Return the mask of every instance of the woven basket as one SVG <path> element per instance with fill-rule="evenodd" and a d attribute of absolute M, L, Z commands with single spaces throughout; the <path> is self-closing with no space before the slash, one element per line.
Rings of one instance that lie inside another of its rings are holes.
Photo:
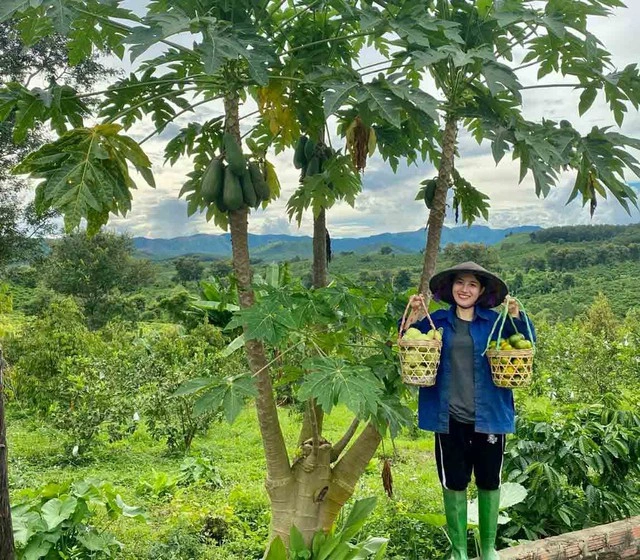
<path fill-rule="evenodd" d="M 501 350 L 493 349 L 487 350 L 486 354 L 489 359 L 493 381 L 496 386 L 506 388 L 520 388 L 529 386 L 531 382 L 532 377 L 534 349 L 512 350 Z"/>
<path fill-rule="evenodd" d="M 409 304 L 407 304 L 401 323 L 398 338 L 398 343 L 402 380 L 405 384 L 426 387 L 434 385 L 439 364 L 442 344 L 441 340 L 402 340 L 401 335 L 405 329 Z M 432 329 L 436 329 L 428 311 L 427 307 L 423 300 L 423 306 Z"/>

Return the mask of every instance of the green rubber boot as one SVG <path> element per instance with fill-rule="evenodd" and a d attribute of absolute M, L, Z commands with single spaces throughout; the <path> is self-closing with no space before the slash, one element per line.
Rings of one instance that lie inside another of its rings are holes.
<path fill-rule="evenodd" d="M 466 491 L 454 491 L 443 488 L 443 494 L 448 533 L 452 547 L 451 555 L 448 560 L 468 560 L 467 549 L 467 495 Z"/>
<path fill-rule="evenodd" d="M 490 491 L 478 489 L 479 532 L 480 536 L 480 551 L 482 560 L 499 560 L 500 556 L 495 549 L 498 516 L 500 497 L 500 489 Z"/>

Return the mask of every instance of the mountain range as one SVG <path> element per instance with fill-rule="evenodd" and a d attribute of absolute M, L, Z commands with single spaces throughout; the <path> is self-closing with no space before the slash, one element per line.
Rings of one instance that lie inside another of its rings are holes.
<path fill-rule="evenodd" d="M 153 239 L 142 237 L 133 237 L 134 247 L 141 253 L 149 258 L 160 260 L 191 254 L 211 258 L 229 258 L 231 254 L 230 234 L 196 234 L 189 236 L 178 237 L 167 239 Z M 416 253 L 425 248 L 426 232 L 424 228 L 416 231 L 393 233 L 384 233 L 366 237 L 354 238 L 333 238 L 331 242 L 332 252 L 336 254 L 343 252 L 367 253 L 378 252 L 382 247 L 389 246 L 397 253 Z M 297 257 L 302 258 L 312 258 L 312 238 L 308 236 L 296 236 L 281 234 L 249 234 L 249 244 L 252 258 L 260 258 L 264 260 L 285 260 Z M 539 230 L 540 226 L 520 226 L 502 229 L 495 229 L 484 226 L 474 225 L 470 227 L 443 228 L 441 244 L 470 242 L 491 245 L 498 243 L 508 235 Z"/>

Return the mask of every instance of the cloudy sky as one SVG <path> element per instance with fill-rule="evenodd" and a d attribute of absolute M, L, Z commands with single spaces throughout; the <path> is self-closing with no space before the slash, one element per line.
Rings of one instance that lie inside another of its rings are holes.
<path fill-rule="evenodd" d="M 575 176 L 568 173 L 562 176 L 558 185 L 545 200 L 535 197 L 532 177 L 528 176 L 518 185 L 518 162 L 512 163 L 509 155 L 496 167 L 488 144 L 479 145 L 463 131 L 458 146 L 461 157 L 457 163 L 457 170 L 475 186 L 491 197 L 490 222 L 476 222 L 498 228 L 534 224 L 544 226 L 595 223 L 623 224 L 640 222 L 640 212 L 635 208 L 630 216 L 613 200 L 600 201 L 593 220 L 579 201 L 565 205 Z M 336 205 L 328 214 L 328 227 L 333 237 L 362 237 L 384 232 L 410 231 L 425 227 L 428 215 L 423 202 L 413 200 L 421 181 L 436 174 L 428 162 L 409 167 L 401 166 L 395 174 L 379 157 L 374 156 L 369 162 L 363 180 L 363 191 L 352 208 L 345 204 Z M 212 105 L 169 126 L 160 136 L 146 142 L 143 147 L 152 160 L 157 188 L 152 190 L 139 180 L 139 190 L 134 193 L 133 211 L 125 218 L 115 218 L 109 223 L 117 229 L 138 236 L 163 238 L 200 233 L 222 233 L 219 229 L 198 215 L 187 218 L 185 202 L 176 196 L 191 167 L 188 160 L 179 161 L 175 166 L 163 165 L 163 146 L 179 129 L 190 121 L 202 121 L 220 113 L 221 107 Z M 577 113 L 579 93 L 570 88 L 530 90 L 523 92 L 525 117 L 533 119 L 544 117 L 556 120 L 567 118 L 582 132 L 586 132 L 593 126 L 615 125 L 603 98 L 597 99 L 590 111 L 581 118 Z M 299 173 L 292 166 L 292 152 L 286 152 L 270 158 L 275 164 L 283 188 L 281 198 L 265 210 L 252 211 L 248 226 L 251 233 L 285 233 L 295 235 L 312 235 L 311 217 L 306 217 L 300 227 L 288 221 L 285 210 L 286 202 L 296 188 Z M 611 18 L 594 20 L 592 30 L 612 54 L 614 64 L 621 69 L 628 64 L 637 62 L 640 52 L 640 40 L 637 24 L 640 19 L 640 0 L 629 0 L 629 8 L 616 10 Z M 631 107 L 621 130 L 626 135 L 640 138 L 640 115 Z M 139 141 L 152 129 L 150 123 L 142 123 L 128 132 Z M 518 73 L 523 86 L 537 84 L 536 73 L 526 69 Z M 639 178 L 629 177 L 629 182 L 640 188 Z M 142 0 L 131 0 L 130 7 L 139 8 Z M 448 215 L 446 225 L 454 226 L 453 217 Z M 557 83 L 559 77 L 547 77 L 545 81 Z M 127 73 L 132 67 L 126 63 L 123 67 Z M 246 113 L 256 108 L 247 107 Z"/>

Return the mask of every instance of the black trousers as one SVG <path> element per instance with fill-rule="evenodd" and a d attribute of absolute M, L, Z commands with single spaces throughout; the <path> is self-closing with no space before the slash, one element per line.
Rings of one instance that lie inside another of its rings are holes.
<path fill-rule="evenodd" d="M 472 471 L 475 477 L 476 485 L 481 490 L 497 490 L 500 486 L 506 434 L 489 434 L 475 432 L 475 424 L 461 423 L 450 417 L 449 434 L 435 433 L 435 450 L 438 475 L 443 487 L 450 490 L 461 491 L 466 489 L 471 479 Z"/>

